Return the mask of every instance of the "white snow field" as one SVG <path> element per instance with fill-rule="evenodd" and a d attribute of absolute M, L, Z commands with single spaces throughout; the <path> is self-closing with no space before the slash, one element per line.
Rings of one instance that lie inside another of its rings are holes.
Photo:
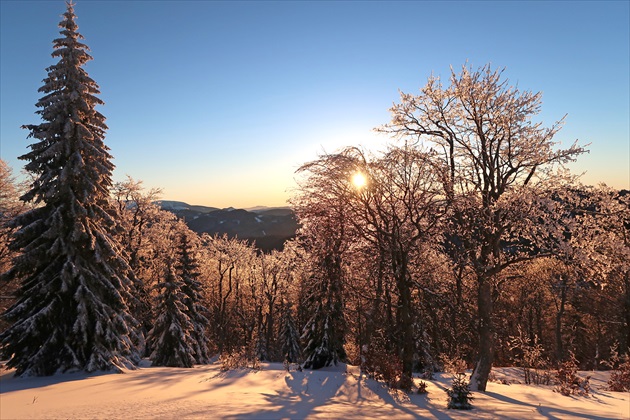
<path fill-rule="evenodd" d="M 388 390 L 384 385 L 362 375 L 357 367 L 341 365 L 316 371 L 286 372 L 280 363 L 263 364 L 260 371 L 245 369 L 222 372 L 218 363 L 188 369 L 180 368 L 145 367 L 122 374 L 95 374 L 75 373 L 39 378 L 14 378 L 12 371 L 2 370 L 0 377 L 0 419 L 34 418 L 75 419 L 97 418 L 118 419 L 148 418 L 167 419 L 194 418 L 215 419 L 283 419 L 325 418 L 332 419 L 369 419 L 378 418 L 399 419 L 624 419 L 630 418 L 630 394 L 604 391 L 608 376 L 607 372 L 580 372 L 583 376 L 591 374 L 592 395 L 585 397 L 566 397 L 552 391 L 553 387 L 490 382 L 486 393 L 474 393 L 474 409 L 470 411 L 447 410 L 445 388 L 450 386 L 451 374 L 437 374 L 434 380 L 428 381 L 428 395 L 410 394 Z M 492 370 L 498 379 L 521 380 L 518 368 L 496 368 Z"/>

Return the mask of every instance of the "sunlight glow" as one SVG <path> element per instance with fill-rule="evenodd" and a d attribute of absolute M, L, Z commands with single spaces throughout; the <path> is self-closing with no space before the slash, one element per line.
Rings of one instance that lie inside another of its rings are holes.
<path fill-rule="evenodd" d="M 362 173 L 358 172 L 353 175 L 352 180 L 352 184 L 358 189 L 362 188 L 363 187 L 367 184 L 367 180 L 365 176 Z"/>

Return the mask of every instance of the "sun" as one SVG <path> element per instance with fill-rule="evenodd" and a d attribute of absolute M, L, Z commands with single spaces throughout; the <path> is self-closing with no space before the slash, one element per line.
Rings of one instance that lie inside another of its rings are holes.
<path fill-rule="evenodd" d="M 352 179 L 352 183 L 355 187 L 359 189 L 363 187 L 367 184 L 367 180 L 365 176 L 362 173 L 358 172 L 353 175 Z"/>

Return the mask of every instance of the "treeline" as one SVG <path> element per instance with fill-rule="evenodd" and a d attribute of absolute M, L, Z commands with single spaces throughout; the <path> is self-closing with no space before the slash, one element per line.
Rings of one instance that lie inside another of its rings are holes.
<path fill-rule="evenodd" d="M 430 179 L 420 168 L 426 157 L 411 149 L 391 148 L 387 153 L 369 158 L 354 147 L 303 166 L 304 183 L 295 197 L 295 209 L 303 226 L 297 239 L 286 243 L 283 252 L 262 253 L 243 240 L 196 234 L 171 213 L 154 204 L 160 191 L 147 191 L 133 178 L 113 186 L 111 199 L 118 211 L 118 239 L 134 273 L 129 309 L 137 322 L 143 355 L 165 366 L 188 366 L 208 362 L 213 354 L 238 355 L 246 360 L 299 362 L 315 369 L 341 360 L 360 365 L 373 374 L 399 378 L 403 370 L 402 358 L 409 353 L 412 372 L 437 371 L 458 358 L 472 368 L 478 356 L 479 341 L 476 279 L 462 259 L 455 234 L 445 232 L 453 222 L 444 196 L 437 190 L 421 192 L 425 202 L 436 208 L 418 209 L 418 181 Z M 630 341 L 630 284 L 628 276 L 628 209 L 630 195 L 603 188 L 582 187 L 550 192 L 547 204 L 561 215 L 537 230 L 555 229 L 563 239 L 562 251 L 553 255 L 532 246 L 524 258 L 492 279 L 493 321 L 497 343 L 495 365 L 520 364 L 525 345 L 541 345 L 550 367 L 574 354 L 583 369 L 603 369 L 613 347 L 626 352 Z M 23 209 L 4 163 L 2 215 Z M 19 283 L 2 284 L 2 302 L 6 310 Z M 6 224 L 4 222 L 2 251 L 4 271 L 10 266 Z M 160 341 L 159 331 L 174 324 L 181 326 L 178 335 Z M 350 180 L 359 171 L 370 180 L 365 186 L 355 186 Z M 501 252 L 513 252 L 506 241 Z M 394 179 L 405 173 L 414 175 L 407 179 Z M 547 240 L 558 240 L 547 231 Z"/>

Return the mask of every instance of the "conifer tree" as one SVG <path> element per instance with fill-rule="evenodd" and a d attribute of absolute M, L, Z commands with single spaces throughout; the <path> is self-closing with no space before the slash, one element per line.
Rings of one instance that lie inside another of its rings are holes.
<path fill-rule="evenodd" d="M 133 330 L 136 322 L 129 314 L 127 303 L 131 273 L 128 264 L 112 234 L 116 228 L 115 210 L 108 198 L 111 185 L 112 157 L 103 141 L 106 128 L 104 116 L 94 108 L 104 103 L 96 96 L 100 89 L 82 67 L 91 57 L 78 32 L 72 3 L 68 3 L 60 25 L 62 37 L 55 39 L 53 57 L 60 60 L 48 68 L 44 84 L 39 90 L 45 94 L 36 104 L 43 123 L 24 126 L 37 141 L 21 159 L 29 162 L 24 167 L 32 174 L 33 182 L 20 200 L 32 203 L 35 208 L 15 218 L 13 224 L 17 229 L 12 238 L 11 248 L 21 253 L 13 260 L 13 267 L 3 276 L 6 281 L 19 279 L 21 283 L 17 302 L 5 313 L 5 317 L 12 325 L 0 335 L 1 357 L 9 358 L 8 367 L 16 367 L 16 375 L 47 375 L 65 371 L 120 370 L 125 367 L 132 367 L 135 359 Z"/>
<path fill-rule="evenodd" d="M 180 238 L 177 255 L 178 259 L 176 266 L 177 273 L 182 278 L 182 291 L 184 295 L 183 302 L 185 306 L 184 311 L 189 318 L 192 324 L 192 328 L 190 333 L 195 363 L 202 364 L 208 363 L 210 358 L 207 345 L 208 341 L 206 330 L 208 324 L 208 320 L 204 314 L 209 312 L 203 304 L 203 299 L 202 286 L 199 280 L 200 274 L 199 270 L 200 266 L 194 254 L 193 249 L 188 232 L 182 232 Z M 188 229 L 183 225 L 183 229 Z"/>
<path fill-rule="evenodd" d="M 157 317 L 153 329 L 148 333 L 148 346 L 154 350 L 149 357 L 154 366 L 181 367 L 192 367 L 195 362 L 194 351 L 190 334 L 193 329 L 191 321 L 186 313 L 185 296 L 182 290 L 183 284 L 181 278 L 176 274 L 172 261 L 168 261 L 163 281 L 157 285 L 159 291 L 157 307 Z"/>
<path fill-rule="evenodd" d="M 301 353 L 300 342 L 300 336 L 294 322 L 290 304 L 286 304 L 283 309 L 283 317 L 281 337 L 282 347 L 282 354 L 286 362 L 292 363 L 296 363 L 299 361 Z"/>
<path fill-rule="evenodd" d="M 308 369 L 317 369 L 337 364 L 346 358 L 343 342 L 345 333 L 343 308 L 341 292 L 341 266 L 340 259 L 327 255 L 318 266 L 318 270 L 312 275 L 307 286 L 308 290 L 304 304 L 312 314 L 303 331 L 302 339 L 305 344 L 304 349 L 304 367 Z"/>

